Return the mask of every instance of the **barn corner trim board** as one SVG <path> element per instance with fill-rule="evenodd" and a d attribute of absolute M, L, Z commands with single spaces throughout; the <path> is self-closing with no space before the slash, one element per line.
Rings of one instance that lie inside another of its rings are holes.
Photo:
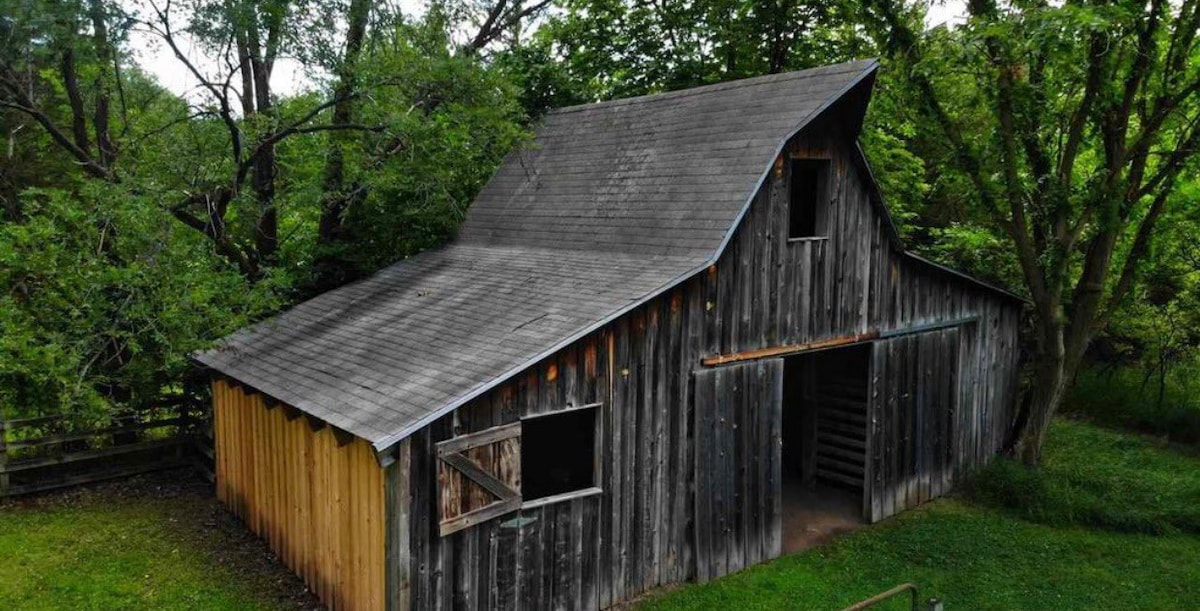
<path fill-rule="evenodd" d="M 456 239 L 237 333 L 193 359 L 213 371 L 220 495 L 329 603 L 341 608 L 530 607 L 605 608 L 663 584 L 712 578 L 778 556 L 787 548 L 788 486 L 827 484 L 848 490 L 871 522 L 941 495 L 963 471 L 988 460 L 1001 440 L 1015 390 L 1020 297 L 905 252 L 857 140 L 878 63 L 866 60 L 549 112 L 530 146 L 510 154 L 473 203 Z M 313 520 L 366 545 L 326 563 L 311 556 L 313 533 L 299 525 Z M 286 407 L 266 414 L 267 398 Z"/>

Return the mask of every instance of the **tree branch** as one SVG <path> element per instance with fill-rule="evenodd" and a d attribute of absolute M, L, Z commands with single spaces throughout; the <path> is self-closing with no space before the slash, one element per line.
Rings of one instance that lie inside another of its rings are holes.
<path fill-rule="evenodd" d="M 509 8 L 508 0 L 497 0 L 496 4 L 490 9 L 484 22 L 467 47 L 471 51 L 478 51 L 507 31 L 518 25 L 521 20 L 543 10 L 550 4 L 550 0 L 542 0 L 526 8 L 513 12 L 505 13 Z"/>
<path fill-rule="evenodd" d="M 1165 188 L 1158 193 L 1147 211 L 1146 215 L 1139 224 L 1128 254 L 1124 262 L 1120 276 L 1109 298 L 1103 314 L 1096 325 L 1102 327 L 1111 315 L 1124 300 L 1133 286 L 1140 260 L 1148 250 L 1154 227 L 1164 210 L 1169 196 L 1173 189 Z"/>
<path fill-rule="evenodd" d="M 97 163 L 87 152 L 82 150 L 43 112 L 36 108 L 12 101 L 0 100 L 0 107 L 6 107 L 24 113 L 32 118 L 40 124 L 57 144 L 73 156 L 80 167 L 91 176 L 110 182 L 119 182 L 116 176 L 108 169 Z"/>
<path fill-rule="evenodd" d="M 493 39 L 499 33 L 495 33 L 495 27 L 507 6 L 507 0 L 497 0 L 490 10 L 485 20 L 469 45 L 469 49 L 476 50 L 480 49 Z"/>
<path fill-rule="evenodd" d="M 1073 179 L 1075 161 L 1082 143 L 1085 129 L 1099 90 L 1103 83 L 1104 47 L 1104 36 L 1099 33 L 1094 33 L 1089 44 L 1089 59 L 1083 95 L 1071 118 L 1067 133 L 1067 140 L 1062 150 L 1058 172 L 1060 185 L 1069 186 Z"/>
<path fill-rule="evenodd" d="M 232 193 L 220 189 L 216 192 L 190 196 L 169 208 L 170 213 L 184 224 L 198 231 L 210 239 L 219 254 L 238 267 L 239 271 L 250 280 L 257 280 L 260 276 L 260 270 L 252 258 L 229 237 L 225 230 L 224 219 L 225 209 Z M 188 211 L 188 207 L 197 203 L 203 205 L 206 209 L 208 220 L 203 220 Z"/>
<path fill-rule="evenodd" d="M 1195 117 L 1190 120 L 1180 136 L 1175 147 L 1166 155 L 1166 159 L 1159 162 L 1157 171 L 1139 187 L 1135 184 L 1130 184 L 1135 202 L 1148 195 L 1171 179 L 1178 175 L 1179 168 L 1198 151 L 1196 147 L 1200 147 L 1200 113 Z"/>
<path fill-rule="evenodd" d="M 149 0 L 149 3 L 162 25 L 161 29 L 152 24 L 146 23 L 148 27 L 165 41 L 175 56 L 198 81 L 214 98 L 220 106 L 219 116 L 226 127 L 231 139 L 231 150 L 235 164 L 240 164 L 242 159 L 241 131 L 232 114 L 228 97 L 228 88 L 220 89 L 202 74 L 194 64 L 186 56 L 179 47 L 172 31 L 168 13 L 170 6 L 169 0 L 164 10 L 160 8 L 155 0 Z"/>
<path fill-rule="evenodd" d="M 259 154 L 268 149 L 289 136 L 299 133 L 302 127 L 307 123 L 318 116 L 321 112 L 334 106 L 344 99 L 350 99 L 358 96 L 352 92 L 347 98 L 332 98 L 316 106 L 300 118 L 283 128 L 261 140 L 247 158 L 239 164 L 236 183 L 242 184 L 248 172 Z M 325 129 L 313 131 L 327 131 L 334 126 L 324 126 Z M 353 125 L 350 129 L 354 129 Z"/>
<path fill-rule="evenodd" d="M 330 131 L 351 131 L 374 132 L 381 132 L 387 129 L 385 125 L 344 124 L 325 124 L 298 128 L 292 130 L 291 134 L 305 134 Z"/>

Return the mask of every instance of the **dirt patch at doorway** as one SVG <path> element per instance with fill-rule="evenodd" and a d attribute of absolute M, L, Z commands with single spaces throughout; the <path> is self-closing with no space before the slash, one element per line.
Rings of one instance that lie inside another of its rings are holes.
<path fill-rule="evenodd" d="M 840 534 L 854 531 L 866 525 L 861 516 L 862 508 L 860 497 L 853 493 L 836 487 L 821 485 L 810 487 L 804 486 L 797 482 L 786 482 L 783 491 L 783 554 L 790 554 L 823 544 Z"/>

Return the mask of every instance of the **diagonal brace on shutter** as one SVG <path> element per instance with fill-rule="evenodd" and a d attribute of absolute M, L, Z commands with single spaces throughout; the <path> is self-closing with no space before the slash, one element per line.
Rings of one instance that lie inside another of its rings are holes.
<path fill-rule="evenodd" d="M 519 445 L 522 424 L 518 422 L 450 439 L 437 444 L 437 455 L 441 464 L 440 468 L 476 484 L 497 500 L 461 513 L 454 509 L 449 509 L 443 504 L 439 526 L 440 534 L 444 536 L 519 509 L 521 501 L 521 493 L 519 487 L 519 474 L 515 480 L 516 486 L 509 484 L 466 455 L 469 450 L 504 442 L 515 439 Z M 456 507 L 452 500 L 450 507 Z M 519 471 L 519 462 L 515 466 Z M 448 492 L 443 488 L 443 494 Z"/>
<path fill-rule="evenodd" d="M 440 457 L 443 461 L 452 466 L 472 481 L 502 500 L 520 497 L 520 492 L 513 489 L 495 477 L 483 470 L 472 461 L 461 454 L 451 453 Z"/>

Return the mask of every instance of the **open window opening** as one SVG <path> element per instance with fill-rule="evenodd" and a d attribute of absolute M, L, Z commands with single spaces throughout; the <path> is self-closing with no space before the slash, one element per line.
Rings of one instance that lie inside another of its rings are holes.
<path fill-rule="evenodd" d="M 830 161 L 826 159 L 795 159 L 791 160 L 789 194 L 788 239 L 820 237 L 819 219 L 822 208 L 822 203 L 828 200 L 828 182 Z"/>
<path fill-rule="evenodd" d="M 821 543 L 832 535 L 853 529 L 863 523 L 863 492 L 866 457 L 868 383 L 871 345 L 866 344 L 786 357 L 784 365 L 782 477 L 783 488 L 784 552 L 793 552 Z"/>
<path fill-rule="evenodd" d="M 601 493 L 599 454 L 599 403 L 524 418 L 520 421 L 456 436 L 438 443 L 436 447 L 440 535 L 444 536 L 515 511 Z M 514 522 L 518 526 L 529 522 L 523 518 Z"/>
<path fill-rule="evenodd" d="M 597 486 L 596 468 L 597 408 L 593 406 L 528 418 L 522 422 L 521 468 L 522 476 L 522 497 L 527 502 L 592 489 Z"/>

